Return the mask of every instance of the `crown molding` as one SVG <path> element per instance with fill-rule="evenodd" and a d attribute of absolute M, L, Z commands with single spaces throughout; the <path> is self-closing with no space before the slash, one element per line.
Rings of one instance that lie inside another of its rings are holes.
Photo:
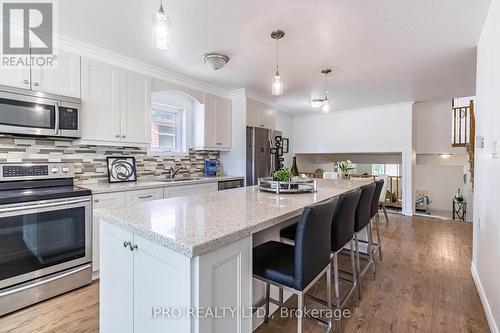
<path fill-rule="evenodd" d="M 150 64 L 121 54 L 73 39 L 62 35 L 55 35 L 57 47 L 65 51 L 74 53 L 88 58 L 120 67 L 147 75 L 158 79 L 167 81 L 201 91 L 227 98 L 231 96 L 229 91 L 209 83 L 202 81 L 156 66 Z"/>
<path fill-rule="evenodd" d="M 229 94 L 231 98 L 244 96 L 251 99 L 276 107 L 277 105 L 277 101 L 262 94 L 252 90 L 244 88 L 240 89 L 234 90 L 231 90 Z"/>

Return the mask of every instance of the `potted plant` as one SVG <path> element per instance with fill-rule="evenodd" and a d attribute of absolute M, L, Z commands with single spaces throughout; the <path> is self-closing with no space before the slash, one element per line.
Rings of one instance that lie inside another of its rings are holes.
<path fill-rule="evenodd" d="M 339 175 L 340 178 L 343 179 L 348 179 L 351 177 L 350 176 L 349 172 L 354 169 L 352 166 L 352 162 L 349 160 L 345 161 L 343 161 L 337 162 L 337 168 Z"/>
<path fill-rule="evenodd" d="M 293 174 L 290 169 L 286 168 L 282 168 L 280 169 L 275 171 L 272 175 L 274 181 L 285 182 L 289 182 L 292 180 Z M 288 187 L 287 184 L 280 184 L 280 188 L 286 188 Z"/>

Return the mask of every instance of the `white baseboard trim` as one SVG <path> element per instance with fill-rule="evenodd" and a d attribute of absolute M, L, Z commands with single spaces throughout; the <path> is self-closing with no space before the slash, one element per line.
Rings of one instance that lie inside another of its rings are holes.
<path fill-rule="evenodd" d="M 482 304 L 488 323 L 490 329 L 492 333 L 500 333 L 497 325 L 494 319 L 490 306 L 483 288 L 474 263 L 471 263 L 471 273 Z"/>

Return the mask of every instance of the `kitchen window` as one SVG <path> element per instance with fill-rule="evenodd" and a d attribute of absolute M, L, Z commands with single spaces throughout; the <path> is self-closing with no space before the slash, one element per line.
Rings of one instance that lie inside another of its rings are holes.
<path fill-rule="evenodd" d="M 157 154 L 182 153 L 184 150 L 183 133 L 184 109 L 157 103 L 153 103 L 152 106 L 151 122 L 152 126 L 151 131 L 151 139 L 150 152 Z"/>

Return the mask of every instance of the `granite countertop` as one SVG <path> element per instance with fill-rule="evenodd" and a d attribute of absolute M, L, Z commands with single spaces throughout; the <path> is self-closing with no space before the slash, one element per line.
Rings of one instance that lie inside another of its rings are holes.
<path fill-rule="evenodd" d="M 141 203 L 127 207 L 100 209 L 93 211 L 97 217 L 126 230 L 130 231 L 155 243 L 192 258 L 224 246 L 289 219 L 299 215 L 303 208 L 311 204 L 325 200 L 359 187 L 372 181 L 364 179 L 344 180 L 329 180 L 317 179 L 317 193 L 289 194 L 278 195 L 271 193 L 259 191 L 256 186 L 239 188 L 223 191 L 164 199 Z"/>
<path fill-rule="evenodd" d="M 197 179 L 182 181 L 172 182 L 150 179 L 152 180 L 140 180 L 136 182 L 112 183 L 106 183 L 104 182 L 92 184 L 76 184 L 79 186 L 91 190 L 93 194 L 108 193 L 135 190 L 169 187 L 172 186 L 177 186 L 199 184 L 223 181 L 245 179 L 241 176 L 214 176 L 212 177 L 192 177 Z"/>

